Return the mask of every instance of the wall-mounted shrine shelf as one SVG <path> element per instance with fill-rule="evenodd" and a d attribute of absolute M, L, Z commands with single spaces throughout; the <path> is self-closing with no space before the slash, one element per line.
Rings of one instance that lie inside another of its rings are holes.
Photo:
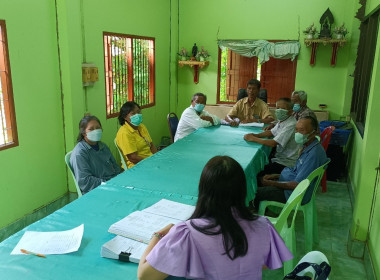
<path fill-rule="evenodd" d="M 331 59 L 330 63 L 332 67 L 336 65 L 336 60 L 338 47 L 342 47 L 347 43 L 346 39 L 304 39 L 304 42 L 307 47 L 311 46 L 311 50 L 310 65 L 315 65 L 316 57 L 316 50 L 319 44 L 321 44 L 325 46 L 328 45 L 332 45 L 332 52 Z"/>
<path fill-rule="evenodd" d="M 187 65 L 193 68 L 194 68 L 194 83 L 197 84 L 198 84 L 199 80 L 199 68 L 202 68 L 208 65 L 209 63 L 209 61 L 195 61 L 188 60 L 184 61 L 178 61 L 179 66 L 182 67 L 185 65 Z"/>

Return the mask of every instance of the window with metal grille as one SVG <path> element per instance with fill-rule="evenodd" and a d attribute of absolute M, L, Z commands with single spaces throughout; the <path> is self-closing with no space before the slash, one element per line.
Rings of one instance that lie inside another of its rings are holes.
<path fill-rule="evenodd" d="M 352 98 L 351 109 L 351 116 L 360 134 L 363 136 L 365 127 L 368 99 L 370 89 L 373 66 L 377 42 L 379 15 L 380 11 L 379 10 L 363 20 L 360 26 L 360 36 L 358 48 L 354 76 L 354 81 Z"/>
<path fill-rule="evenodd" d="M 154 38 L 103 32 L 104 44 L 105 72 L 107 118 L 116 117 L 119 113 L 121 106 L 127 101 L 134 101 L 139 104 L 142 108 L 153 106 L 155 103 L 155 42 Z"/>
<path fill-rule="evenodd" d="M 246 88 L 247 82 L 251 79 L 258 79 L 261 83 L 261 89 L 267 89 L 267 101 L 268 105 L 275 106 L 275 102 L 282 97 L 290 97 L 292 92 L 294 91 L 295 83 L 297 60 L 292 61 L 289 59 L 276 59 L 271 57 L 270 60 L 261 65 L 260 64 L 257 57 L 244 57 L 234 52 L 227 48 L 224 50 L 219 49 L 219 59 L 217 93 L 217 103 L 222 104 L 232 104 L 236 102 L 239 89 Z"/>
<path fill-rule="evenodd" d="M 14 107 L 12 86 L 11 79 L 11 75 L 8 51 L 6 29 L 6 25 L 4 20 L 0 20 L 0 150 L 1 150 L 16 146 L 18 145 L 18 141 L 17 134 L 15 112 Z"/>

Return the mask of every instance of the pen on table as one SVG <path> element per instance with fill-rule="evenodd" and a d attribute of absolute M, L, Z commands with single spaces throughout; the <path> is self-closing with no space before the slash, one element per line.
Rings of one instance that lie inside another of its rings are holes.
<path fill-rule="evenodd" d="M 21 252 L 25 254 L 34 255 L 40 257 L 46 258 L 46 256 L 42 254 L 36 253 L 29 251 L 28 251 L 24 249 L 20 249 Z"/>

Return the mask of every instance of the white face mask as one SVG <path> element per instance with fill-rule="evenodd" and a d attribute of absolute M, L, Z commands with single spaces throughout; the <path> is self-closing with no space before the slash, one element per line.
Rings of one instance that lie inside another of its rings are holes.
<path fill-rule="evenodd" d="M 87 138 L 91 141 L 93 142 L 97 142 L 100 141 L 100 140 L 102 136 L 102 129 L 96 129 L 86 133 Z"/>

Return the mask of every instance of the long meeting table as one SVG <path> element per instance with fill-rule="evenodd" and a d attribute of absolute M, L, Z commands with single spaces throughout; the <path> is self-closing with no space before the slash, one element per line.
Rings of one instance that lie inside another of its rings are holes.
<path fill-rule="evenodd" d="M 264 166 L 268 161 L 269 148 L 259 144 L 245 141 L 243 137 L 248 133 L 263 131 L 259 128 L 249 127 L 240 127 L 236 128 L 227 126 L 216 126 L 212 127 L 199 129 L 186 137 L 179 140 L 148 159 L 142 161 L 135 166 L 109 181 L 113 185 L 128 186 L 150 190 L 154 190 L 169 193 L 175 193 L 191 197 L 196 197 L 198 193 L 198 185 L 201 173 L 208 160 L 217 155 L 225 155 L 230 156 L 238 161 L 241 165 L 246 175 L 247 183 L 247 202 L 253 199 L 256 191 L 257 186 L 256 175 Z"/>
<path fill-rule="evenodd" d="M 108 233 L 108 229 L 112 224 L 133 212 L 150 206 L 163 198 L 187 204 L 195 205 L 197 198 L 199 178 L 202 170 L 207 161 L 215 155 L 227 155 L 236 159 L 242 166 L 246 174 L 248 195 L 247 201 L 253 198 L 256 190 L 256 175 L 267 162 L 268 149 L 258 144 L 246 142 L 243 138 L 244 134 L 262 131 L 257 128 L 217 126 L 198 130 L 143 161 L 99 187 L 50 215 L 36 222 L 5 240 L 0 245 L 0 279 L 8 280 L 21 279 L 93 279 L 137 279 L 137 265 L 132 263 L 125 263 L 100 257 L 100 250 L 102 245 L 113 238 L 113 234 Z M 71 229 L 84 223 L 84 233 L 81 245 L 77 252 L 63 255 L 48 255 L 45 259 L 30 255 L 9 255 L 25 231 L 58 231 Z"/>

